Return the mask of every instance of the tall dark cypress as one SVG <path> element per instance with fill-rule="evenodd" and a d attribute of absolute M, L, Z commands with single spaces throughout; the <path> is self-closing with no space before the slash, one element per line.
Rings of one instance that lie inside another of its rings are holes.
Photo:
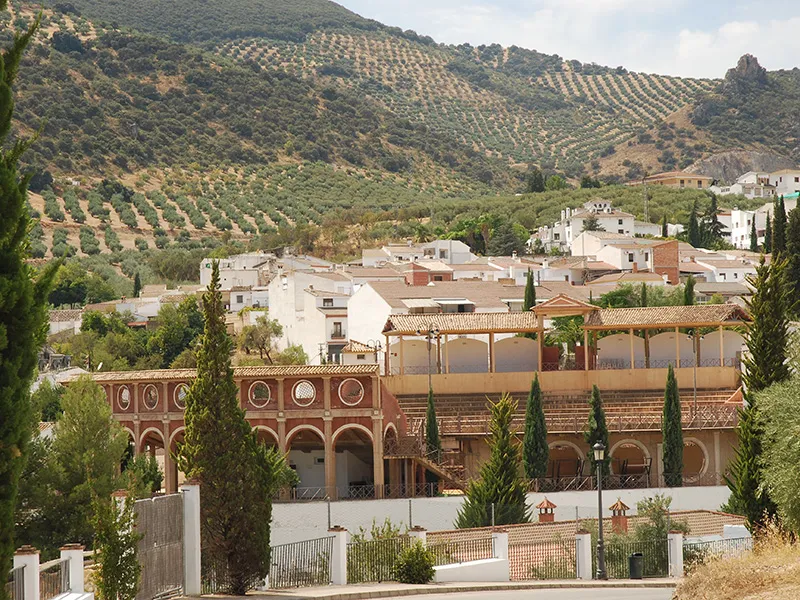
<path fill-rule="evenodd" d="M 758 252 L 758 238 L 756 224 L 756 214 L 754 213 L 751 223 L 750 238 L 750 244 L 749 248 L 751 252 Z"/>
<path fill-rule="evenodd" d="M 696 248 L 701 247 L 703 242 L 702 237 L 702 233 L 698 219 L 698 205 L 696 200 L 692 207 L 688 222 L 687 235 L 689 244 Z"/>
<path fill-rule="evenodd" d="M 745 406 L 740 410 L 740 419 L 737 428 L 738 445 L 726 479 L 727 484 L 731 491 L 729 508 L 745 515 L 751 529 L 756 530 L 764 524 L 764 519 L 775 513 L 775 507 L 763 482 L 761 470 L 762 434 L 758 412 L 757 393 L 776 383 L 787 380 L 791 374 L 787 359 L 787 348 L 789 336 L 789 316 L 794 304 L 786 275 L 786 261 L 781 259 L 773 260 L 768 266 L 763 259 L 754 276 L 748 280 L 755 290 L 747 305 L 752 321 L 745 334 L 747 352 L 743 360 L 744 365 L 742 376 L 744 387 Z"/>
<path fill-rule="evenodd" d="M 442 448 L 434 400 L 433 389 L 429 389 L 426 416 L 426 445 L 428 453 L 435 452 L 438 460 Z"/>
<path fill-rule="evenodd" d="M 800 210 L 794 209 L 789 213 L 787 229 L 787 250 L 786 255 L 787 263 L 787 278 L 791 288 L 793 298 L 800 298 Z M 798 311 L 797 305 L 793 314 L 797 315 Z"/>
<path fill-rule="evenodd" d="M 610 459 L 609 434 L 601 394 L 597 385 L 593 385 L 591 395 L 589 400 L 590 410 L 587 429 L 584 433 L 584 438 L 589 446 L 591 455 L 591 449 L 597 442 L 601 442 L 605 447 L 606 451 L 603 466 L 603 471 L 604 475 L 608 475 L 610 471 Z"/>
<path fill-rule="evenodd" d="M 54 264 L 43 271 L 34 282 L 34 273 L 25 262 L 28 255 L 28 232 L 31 225 L 26 199 L 29 178 L 18 173 L 18 161 L 32 140 L 10 141 L 11 125 L 14 109 L 13 87 L 24 50 L 39 27 L 38 17 L 25 33 L 17 34 L 4 50 L 0 59 L 0 216 L 0 339 L 0 574 L 6 575 L 11 569 L 14 550 L 15 508 L 20 474 L 23 467 L 31 432 L 31 410 L 29 389 L 37 362 L 37 353 L 45 338 L 47 321 L 46 300 L 58 264 Z M 0 12 L 7 9 L 7 0 L 0 0 Z M 4 584 L 0 588 L 0 600 L 7 596 Z"/>
<path fill-rule="evenodd" d="M 662 217 L 661 224 L 661 237 L 665 238 L 668 237 L 668 225 L 667 216 L 665 212 Z"/>
<path fill-rule="evenodd" d="M 549 449 L 547 441 L 547 431 L 542 398 L 542 393 L 537 373 L 532 383 L 526 406 L 525 427 L 523 442 L 523 465 L 526 477 L 530 479 L 544 478 L 547 474 L 549 458 Z"/>
<path fill-rule="evenodd" d="M 683 438 L 681 416 L 681 406 L 678 386 L 672 365 L 669 364 L 665 391 L 662 421 L 663 453 L 663 470 L 666 487 L 682 487 L 683 457 Z"/>
<path fill-rule="evenodd" d="M 224 308 L 220 291 L 218 262 L 214 261 L 211 281 L 203 297 L 204 329 L 197 352 L 197 375 L 186 397 L 185 424 L 185 439 L 179 450 L 179 465 L 188 477 L 199 478 L 203 496 L 201 507 L 201 539 L 204 559 L 227 571 L 230 584 L 229 594 L 244 595 L 253 579 L 265 577 L 269 568 L 269 540 L 271 509 L 270 496 L 264 496 L 264 485 L 259 475 L 264 473 L 254 435 L 237 398 L 237 390 L 231 366 L 232 341 L 227 333 Z"/>
<path fill-rule="evenodd" d="M 136 272 L 134 277 L 133 286 L 133 297 L 138 298 L 142 288 L 141 280 L 140 277 L 139 272 Z"/>
<path fill-rule="evenodd" d="M 684 289 L 683 304 L 686 306 L 690 306 L 695 304 L 695 296 L 694 292 L 695 284 L 695 280 L 693 276 L 689 275 L 685 284 Z"/>
<path fill-rule="evenodd" d="M 773 245 L 773 237 L 772 216 L 768 212 L 766 220 L 765 234 L 763 248 L 764 252 L 768 254 L 772 253 Z"/>
<path fill-rule="evenodd" d="M 777 257 L 786 251 L 786 232 L 787 218 L 782 194 L 775 203 L 775 215 L 773 220 L 772 241 L 772 251 Z"/>
<path fill-rule="evenodd" d="M 529 268 L 526 275 L 526 284 L 524 292 L 523 307 L 523 311 L 528 311 L 536 306 L 536 289 L 534 283 L 533 274 Z M 529 333 L 525 336 L 533 339 L 537 338 L 535 333 Z"/>

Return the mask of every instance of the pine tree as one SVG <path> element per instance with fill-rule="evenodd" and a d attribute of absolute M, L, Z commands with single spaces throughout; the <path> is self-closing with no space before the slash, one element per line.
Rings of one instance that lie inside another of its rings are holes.
<path fill-rule="evenodd" d="M 691 210 L 688 223 L 687 234 L 689 244 L 696 248 L 701 247 L 703 241 L 702 238 L 702 233 L 699 224 L 697 215 L 698 209 L 697 201 L 695 201 Z"/>
<path fill-rule="evenodd" d="M 591 395 L 589 400 L 590 410 L 587 429 L 584 433 L 584 438 L 591 449 L 597 442 L 601 442 L 605 447 L 605 457 L 603 465 L 603 474 L 608 475 L 610 471 L 609 438 L 602 398 L 599 389 L 597 385 L 593 385 Z"/>
<path fill-rule="evenodd" d="M 545 184 L 542 172 L 538 169 L 534 169 L 528 174 L 526 192 L 529 193 L 545 192 Z"/>
<path fill-rule="evenodd" d="M 694 292 L 695 284 L 695 278 L 690 274 L 684 286 L 683 303 L 684 306 L 690 306 L 695 304 L 695 296 Z"/>
<path fill-rule="evenodd" d="M 32 270 L 26 262 L 28 256 L 28 234 L 31 224 L 26 200 L 29 177 L 19 176 L 18 160 L 30 144 L 30 140 L 10 138 L 14 110 L 13 87 L 24 50 L 39 27 L 40 20 L 38 16 L 25 33 L 15 35 L 3 52 L 0 61 L 0 216 L 0 336 L 0 453 L 0 574 L 10 572 L 14 550 L 15 507 L 20 475 L 22 470 L 31 433 L 29 425 L 31 414 L 29 389 L 36 365 L 38 351 L 44 340 L 47 321 L 46 300 L 58 263 L 46 268 L 34 283 Z M 8 0 L 0 0 L 0 11 L 6 11 Z M 5 586 L 0 586 L 0 600 L 7 596 Z"/>
<path fill-rule="evenodd" d="M 137 271 L 134 277 L 133 288 L 133 297 L 138 298 L 142 288 L 140 277 L 139 273 Z"/>
<path fill-rule="evenodd" d="M 663 469 L 665 485 L 669 487 L 682 487 L 683 459 L 683 438 L 681 416 L 681 406 L 678 386 L 672 365 L 669 364 L 665 391 L 662 424 L 663 450 Z"/>
<path fill-rule="evenodd" d="M 532 383 L 526 406 L 525 427 L 523 442 L 523 463 L 525 475 L 528 479 L 538 479 L 546 476 L 549 462 L 549 449 L 547 441 L 547 431 L 540 384 L 537 373 Z"/>
<path fill-rule="evenodd" d="M 433 389 L 430 387 L 428 396 L 426 416 L 426 449 L 428 453 L 436 452 L 437 461 L 440 456 L 442 448 L 441 441 L 438 428 L 438 424 L 434 400 Z"/>
<path fill-rule="evenodd" d="M 796 209 L 789 213 L 787 232 L 787 247 L 786 258 L 788 263 L 786 269 L 787 277 L 791 290 L 792 298 L 800 298 L 800 212 Z M 797 314 L 797 309 L 793 314 Z"/>
<path fill-rule="evenodd" d="M 479 479 L 470 482 L 467 487 L 465 500 L 458 514 L 455 525 L 458 529 L 491 526 L 492 505 L 494 505 L 495 525 L 529 522 L 531 513 L 525 503 L 526 495 L 525 483 L 520 475 L 520 450 L 515 434 L 511 430 L 512 421 L 518 405 L 509 395 L 504 395 L 498 402 L 490 404 L 490 433 L 489 444 L 491 451 L 489 460 L 482 466 Z"/>
<path fill-rule="evenodd" d="M 777 257 L 784 253 L 786 249 L 786 234 L 787 218 L 782 194 L 775 203 L 775 215 L 773 220 L 772 237 L 772 251 Z"/>
<path fill-rule="evenodd" d="M 662 216 L 661 223 L 661 237 L 663 238 L 667 238 L 668 236 L 668 225 L 667 216 L 665 212 Z"/>
<path fill-rule="evenodd" d="M 179 450 L 179 466 L 188 477 L 199 479 L 203 492 L 201 541 L 205 559 L 225 569 L 232 594 L 244 595 L 253 579 L 265 577 L 269 569 L 269 539 L 271 512 L 271 497 L 265 489 L 271 476 L 265 460 L 266 455 L 245 418 L 245 414 L 238 401 L 231 363 L 233 344 L 226 330 L 225 313 L 219 288 L 219 265 L 214 261 L 211 282 L 203 297 L 204 329 L 197 352 L 197 375 L 186 397 L 185 424 L 185 440 Z"/>
<path fill-rule="evenodd" d="M 702 219 L 702 225 L 701 238 L 705 247 L 715 247 L 722 239 L 722 233 L 724 227 L 718 218 L 718 205 L 716 195 L 712 194 L 708 208 Z"/>
<path fill-rule="evenodd" d="M 758 252 L 758 238 L 756 226 L 756 216 L 754 212 L 751 223 L 750 240 L 750 244 L 749 248 L 751 252 Z"/>
<path fill-rule="evenodd" d="M 583 220 L 582 231 L 606 231 L 601 225 L 596 215 L 592 214 Z"/>
<path fill-rule="evenodd" d="M 747 303 L 752 322 L 745 334 L 747 352 L 743 360 L 742 378 L 744 385 L 745 406 L 741 409 L 737 429 L 738 445 L 726 481 L 731 493 L 729 504 L 730 509 L 744 514 L 751 529 L 757 529 L 763 525 L 765 518 L 775 513 L 775 507 L 763 483 L 761 470 L 762 434 L 757 402 L 757 393 L 776 383 L 787 380 L 791 374 L 787 359 L 787 346 L 789 338 L 789 315 L 794 307 L 786 275 L 786 261 L 781 259 L 773 260 L 768 266 L 763 259 L 754 276 L 748 280 L 755 291 Z"/>
<path fill-rule="evenodd" d="M 773 238 L 772 219 L 769 213 L 767 215 L 764 242 L 763 249 L 766 254 L 770 254 L 772 251 L 772 242 Z"/>

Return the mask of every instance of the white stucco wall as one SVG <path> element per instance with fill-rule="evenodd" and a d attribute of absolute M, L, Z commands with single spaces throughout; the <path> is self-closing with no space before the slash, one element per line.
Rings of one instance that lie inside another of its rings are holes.
<path fill-rule="evenodd" d="M 655 335 L 650 338 L 650 356 L 651 360 L 676 360 L 676 351 L 675 332 L 666 332 Z M 680 347 L 680 356 L 681 360 L 694 360 L 693 343 L 686 334 L 681 333 L 677 334 Z"/>
<path fill-rule="evenodd" d="M 451 529 L 463 501 L 463 496 L 436 498 L 398 499 L 331 502 L 331 520 L 333 525 L 341 525 L 353 533 L 362 527 L 368 530 L 373 522 L 382 523 L 388 518 L 394 524 L 405 528 L 409 523 L 409 504 L 412 512 L 412 523 L 432 531 Z M 272 545 L 317 538 L 328 534 L 327 502 L 301 502 L 297 503 L 275 503 L 273 507 L 272 541 Z M 609 491 L 604 494 L 604 507 L 608 508 L 618 497 L 631 508 L 629 515 L 636 515 L 636 505 L 640 500 L 662 494 L 672 497 L 672 510 L 718 510 L 728 499 L 730 492 L 726 486 L 707 486 L 705 487 L 657 488 Z M 597 518 L 597 491 L 548 493 L 546 497 L 558 506 L 555 512 L 556 520 L 584 519 Z M 527 494 L 528 505 L 534 506 L 544 499 L 544 494 Z M 605 517 L 610 515 L 604 510 Z"/>
<path fill-rule="evenodd" d="M 613 334 L 599 339 L 597 344 L 598 348 L 598 361 L 613 361 L 628 364 L 630 363 L 630 345 L 631 347 L 630 335 L 626 334 Z M 645 361 L 645 348 L 644 339 L 634 335 L 633 341 L 635 361 Z M 674 357 L 674 345 L 673 347 L 673 359 Z M 651 345 L 651 354 L 652 352 L 652 343 Z"/>
<path fill-rule="evenodd" d="M 350 340 L 356 340 L 363 343 L 369 343 L 371 339 L 385 344 L 382 332 L 391 312 L 391 307 L 368 283 L 363 285 L 349 298 L 347 306 L 348 316 L 348 336 Z"/>
<path fill-rule="evenodd" d="M 538 343 L 533 339 L 521 337 L 510 337 L 495 342 L 494 350 L 495 360 L 495 372 L 515 372 L 534 371 L 538 369 Z"/>
<path fill-rule="evenodd" d="M 446 352 L 449 360 L 449 368 L 451 373 L 473 373 L 488 372 L 488 343 L 474 339 L 461 338 L 449 341 L 446 345 L 446 351 L 443 347 L 443 353 Z"/>
<path fill-rule="evenodd" d="M 726 360 L 736 358 L 739 352 L 743 351 L 745 340 L 738 332 L 728 330 L 722 332 L 723 350 L 723 355 Z M 707 359 L 719 359 L 720 341 L 720 332 L 716 331 L 704 335 L 700 343 L 700 360 L 703 361 Z"/>

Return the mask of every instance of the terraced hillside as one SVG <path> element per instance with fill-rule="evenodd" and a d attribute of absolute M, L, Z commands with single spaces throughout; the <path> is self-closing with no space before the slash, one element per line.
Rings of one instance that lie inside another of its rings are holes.
<path fill-rule="evenodd" d="M 319 32 L 309 35 L 303 43 L 272 41 L 260 38 L 226 41 L 215 49 L 221 55 L 271 71 L 287 71 L 301 78 L 334 81 L 378 101 L 396 114 L 426 124 L 434 131 L 450 134 L 483 153 L 515 163 L 533 162 L 577 176 L 593 162 L 615 153 L 617 147 L 654 128 L 716 85 L 715 81 L 684 79 L 601 69 L 595 74 L 575 73 L 571 64 L 550 61 L 542 75 L 508 67 L 515 64 L 514 51 L 498 47 L 494 58 L 476 48 L 469 49 L 433 46 L 380 32 L 338 33 Z"/>

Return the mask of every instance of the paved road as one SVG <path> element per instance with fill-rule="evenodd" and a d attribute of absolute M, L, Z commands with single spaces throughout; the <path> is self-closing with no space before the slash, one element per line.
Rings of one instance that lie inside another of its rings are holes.
<path fill-rule="evenodd" d="M 458 594 L 459 599 L 472 600 L 583 600 L 589 599 L 594 600 L 671 600 L 674 589 L 653 589 L 637 588 L 633 589 L 613 588 L 584 588 L 582 589 L 545 589 L 481 592 Z M 431 600 L 438 596 L 424 595 L 406 596 L 406 600 Z M 442 598 L 448 598 L 445 594 Z"/>

